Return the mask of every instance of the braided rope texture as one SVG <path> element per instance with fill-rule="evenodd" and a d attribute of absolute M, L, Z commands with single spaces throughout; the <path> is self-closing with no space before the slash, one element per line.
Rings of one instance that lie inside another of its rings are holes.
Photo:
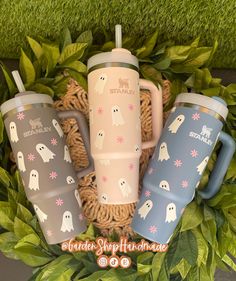
<path fill-rule="evenodd" d="M 135 211 L 136 203 L 121 205 L 107 205 L 99 203 L 97 197 L 96 179 L 95 172 L 92 172 L 80 180 L 78 188 L 83 206 L 84 214 L 89 223 L 93 223 L 98 228 L 104 236 L 114 233 L 114 232 L 119 235 L 133 236 L 133 232 L 130 226 L 131 221 Z M 88 94 L 75 80 L 71 79 L 68 84 L 66 94 L 53 104 L 58 111 L 69 110 L 79 110 L 84 114 L 88 122 L 89 115 Z M 75 169 L 78 170 L 84 167 L 88 166 L 88 160 L 81 136 L 79 132 L 79 127 L 74 119 L 67 119 L 62 122 L 62 128 L 67 137 L 67 142 L 70 150 L 71 156 Z M 141 125 L 142 139 L 143 141 L 150 140 L 152 135 L 151 101 L 150 92 L 142 90 L 140 95 L 141 115 Z M 144 149 L 140 159 L 140 188 L 141 186 L 142 179 L 148 164 L 149 160 L 155 148 Z M 162 87 L 163 97 L 163 106 L 167 103 L 170 97 L 170 81 L 165 80 Z M 163 117 L 165 122 L 169 112 L 165 112 Z"/>

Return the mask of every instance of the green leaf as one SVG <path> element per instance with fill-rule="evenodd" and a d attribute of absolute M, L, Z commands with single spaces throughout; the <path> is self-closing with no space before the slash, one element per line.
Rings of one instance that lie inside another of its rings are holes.
<path fill-rule="evenodd" d="M 140 275 L 146 274 L 151 271 L 152 267 L 152 261 L 154 254 L 150 252 L 146 252 L 144 253 L 139 255 L 137 259 L 137 270 Z"/>
<path fill-rule="evenodd" d="M 112 41 L 111 41 L 104 43 L 105 44 L 101 47 L 101 51 L 103 52 L 106 52 L 111 51 L 114 47 L 115 49 L 115 43 Z"/>
<path fill-rule="evenodd" d="M 33 217 L 32 213 L 29 210 L 19 203 L 17 205 L 17 214 L 16 212 L 17 217 L 21 219 L 23 221 L 28 224 L 29 222 Z"/>
<path fill-rule="evenodd" d="M 71 69 L 76 71 L 82 73 L 86 74 L 87 73 L 87 69 L 86 65 L 79 61 L 74 61 L 72 62 L 71 62 L 67 64 L 64 64 L 60 67 Z"/>
<path fill-rule="evenodd" d="M 25 245 L 23 246 L 18 246 L 15 250 L 16 253 L 19 258 L 20 259 L 26 264 L 33 267 L 40 266 L 44 265 L 51 261 L 53 258 L 44 252 L 43 253 L 42 249 L 36 246 L 32 245 Z"/>
<path fill-rule="evenodd" d="M 54 96 L 54 92 L 52 88 L 47 86 L 43 84 L 37 83 L 36 83 L 32 85 L 29 89 L 36 92 L 37 93 L 46 94 L 52 97 Z"/>
<path fill-rule="evenodd" d="M 170 66 L 171 62 L 170 58 L 166 57 L 163 57 L 163 58 L 159 60 L 154 64 L 153 65 L 156 69 L 160 70 L 164 70 L 166 69 Z"/>
<path fill-rule="evenodd" d="M 184 46 L 178 45 L 180 46 L 172 46 L 166 49 L 166 53 L 169 58 L 171 59 L 172 63 L 180 63 L 186 60 L 189 55 L 191 50 L 192 50 L 192 46 Z"/>
<path fill-rule="evenodd" d="M 79 280 L 82 281 L 92 281 L 99 280 L 108 272 L 104 270 L 100 270 L 102 271 L 98 271 L 93 273 L 87 277 L 80 279 L 75 279 L 75 281 Z"/>
<path fill-rule="evenodd" d="M 43 53 L 43 50 L 41 46 L 37 41 L 32 38 L 28 36 L 27 35 L 27 40 L 35 56 L 38 60 L 40 59 Z"/>
<path fill-rule="evenodd" d="M 180 232 L 176 239 L 174 239 L 168 251 L 167 261 L 170 269 L 176 266 L 181 260 L 183 257 L 190 265 L 194 265 L 196 263 L 198 254 L 197 242 L 195 237 L 191 231 Z"/>
<path fill-rule="evenodd" d="M 221 92 L 221 87 L 214 87 L 216 88 L 212 88 L 201 90 L 201 92 L 205 95 L 209 97 L 215 96 L 219 96 L 220 90 Z"/>
<path fill-rule="evenodd" d="M 163 266 L 162 266 L 160 271 L 159 278 L 157 281 L 167 281 L 171 280 L 169 278 L 169 273 L 168 271 L 165 263 L 163 263 Z"/>
<path fill-rule="evenodd" d="M 176 268 L 179 273 L 180 273 L 182 278 L 185 279 L 191 267 L 191 266 L 185 259 L 181 259 L 181 261 L 177 264 L 175 268 Z"/>
<path fill-rule="evenodd" d="M 0 235 L 0 251 L 7 257 L 13 259 L 18 259 L 18 257 L 16 253 L 15 252 L 14 248 L 18 241 L 18 239 L 15 235 L 14 233 L 10 232 L 6 232 L 1 234 Z"/>
<path fill-rule="evenodd" d="M 70 78 L 71 77 L 66 77 L 62 76 L 62 78 L 56 83 L 52 86 L 53 89 L 55 94 L 57 97 L 61 97 L 65 95 L 67 90 L 68 85 Z"/>
<path fill-rule="evenodd" d="M 10 95 L 12 97 L 17 91 L 16 84 L 15 86 L 14 80 L 11 73 L 10 72 L 7 68 L 2 62 L 1 64 L 0 63 L 1 67 L 1 68 L 5 79 L 7 84 Z"/>
<path fill-rule="evenodd" d="M 200 281 L 199 276 L 199 268 L 196 266 L 195 266 L 191 268 L 187 276 L 186 281 Z"/>
<path fill-rule="evenodd" d="M 217 243 L 216 236 L 216 224 L 214 220 L 207 220 L 209 221 L 204 221 L 201 225 L 201 230 L 204 237 L 210 244 L 214 248 L 215 248 Z"/>
<path fill-rule="evenodd" d="M 136 50 L 136 56 L 139 58 L 144 58 L 150 55 L 154 48 L 156 44 L 158 33 L 158 31 L 155 31 L 152 35 L 145 40 L 144 44 L 140 49 Z"/>
<path fill-rule="evenodd" d="M 152 276 L 153 280 L 158 280 L 159 274 L 165 258 L 166 254 L 166 252 L 164 253 L 156 253 L 152 261 Z"/>
<path fill-rule="evenodd" d="M 42 44 L 43 54 L 43 66 L 46 71 L 46 77 L 50 76 L 54 72 L 55 68 L 56 65 L 60 56 L 59 48 L 57 44 L 52 42 L 49 44 L 44 43 Z"/>
<path fill-rule="evenodd" d="M 76 40 L 76 43 L 87 43 L 89 47 L 90 45 L 91 47 L 93 40 L 93 36 L 91 31 L 90 30 L 86 30 L 88 31 L 85 31 L 81 34 L 79 36 Z"/>
<path fill-rule="evenodd" d="M 146 79 L 150 80 L 157 86 L 161 84 L 162 80 L 162 76 L 160 72 L 152 66 L 145 64 L 146 65 L 142 65 L 140 69 L 142 76 Z"/>
<path fill-rule="evenodd" d="M 208 270 L 206 266 L 201 266 L 200 269 L 199 276 L 199 280 L 210 281 L 214 281 L 214 279 L 212 279 L 208 272 Z"/>
<path fill-rule="evenodd" d="M 21 53 L 19 65 L 21 75 L 25 84 L 30 84 L 34 82 L 35 80 L 35 71 L 34 67 L 32 63 L 28 57 L 22 49 L 21 48 Z"/>
<path fill-rule="evenodd" d="M 10 176 L 8 172 L 4 169 L 1 167 L 0 168 L 0 181 L 5 187 L 9 187 L 10 183 Z"/>
<path fill-rule="evenodd" d="M 60 50 L 62 51 L 64 50 L 66 46 L 70 45 L 72 42 L 70 30 L 69 31 L 68 27 L 65 27 L 62 31 L 60 35 Z"/>
<path fill-rule="evenodd" d="M 18 248 L 29 245 L 33 245 L 38 246 L 40 245 L 40 239 L 38 235 L 34 234 L 30 234 L 23 237 L 23 238 L 19 240 L 17 244 L 15 245 L 15 249 Z"/>
<path fill-rule="evenodd" d="M 226 254 L 222 259 L 223 261 L 235 271 L 236 271 L 236 265 L 234 261 Z"/>
<path fill-rule="evenodd" d="M 181 232 L 184 231 L 197 227 L 203 220 L 203 215 L 201 209 L 194 200 L 193 202 L 192 202 L 188 205 L 183 214 L 182 219 Z"/>
<path fill-rule="evenodd" d="M 65 65 L 74 61 L 79 60 L 82 56 L 84 52 L 88 45 L 87 43 L 72 43 L 74 44 L 67 45 L 60 56 L 59 60 L 59 64 L 61 64 Z"/>
<path fill-rule="evenodd" d="M 200 230 L 198 229 L 191 230 L 195 236 L 197 241 L 198 251 L 197 264 L 199 268 L 203 262 L 204 265 L 206 265 L 207 260 L 208 256 L 208 244 L 207 242 L 204 238 Z"/>
<path fill-rule="evenodd" d="M 84 88 L 85 92 L 86 91 L 88 90 L 87 81 L 84 76 L 76 71 L 72 70 L 70 70 L 68 69 L 67 71 L 70 76 L 77 81 L 80 86 Z"/>
<path fill-rule="evenodd" d="M 229 223 L 225 223 L 219 230 L 218 237 L 218 249 L 221 257 L 222 257 L 227 254 L 228 251 L 233 238 L 230 227 L 229 228 Z"/>
<path fill-rule="evenodd" d="M 116 268 L 118 269 L 111 269 L 108 271 L 107 271 L 105 275 L 101 277 L 101 281 L 134 281 L 137 277 L 137 272 L 134 271 L 136 270 L 129 268 L 131 269 L 122 269 Z"/>
<path fill-rule="evenodd" d="M 184 61 L 183 65 L 186 66 L 190 66 L 200 67 L 204 65 L 209 59 L 212 51 L 212 48 L 210 47 L 200 47 L 196 49 L 194 49 L 192 50 L 186 61 Z"/>
<path fill-rule="evenodd" d="M 4 202 L 5 203 L 7 203 L 7 205 L 3 207 L 2 201 L 1 203 L 0 208 L 0 226 L 9 231 L 13 231 L 14 227 L 13 218 L 14 220 L 14 213 L 8 202 Z"/>
<path fill-rule="evenodd" d="M 18 238 L 23 238 L 23 237 L 28 235 L 29 234 L 35 234 L 34 230 L 27 224 L 23 222 L 23 221 L 16 217 L 15 216 L 14 223 L 14 232 Z"/>
<path fill-rule="evenodd" d="M 0 112 L 0 145 L 2 143 L 4 139 L 3 139 L 4 125 L 2 117 L 2 115 Z"/>

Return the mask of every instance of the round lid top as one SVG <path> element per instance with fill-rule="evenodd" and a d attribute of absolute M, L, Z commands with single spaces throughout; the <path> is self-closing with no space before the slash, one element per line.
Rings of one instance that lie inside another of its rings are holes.
<path fill-rule="evenodd" d="M 222 99 L 218 97 L 213 97 L 211 98 L 203 95 L 192 93 L 183 93 L 178 95 L 175 101 L 175 104 L 180 103 L 188 103 L 205 107 L 217 113 L 225 119 L 223 120 L 225 120 L 228 114 L 228 110 L 226 102 Z"/>
<path fill-rule="evenodd" d="M 32 91 L 27 91 L 16 95 L 15 97 L 5 102 L 1 105 L 1 111 L 2 115 L 4 115 L 8 112 L 18 107 L 28 105 L 42 103 L 53 104 L 53 102 L 52 98 L 48 95 L 44 94 L 40 94 Z"/>
<path fill-rule="evenodd" d="M 131 52 L 126 49 L 122 48 L 115 48 L 110 52 L 106 52 L 95 55 L 88 60 L 87 66 L 88 72 L 93 66 L 98 65 L 104 63 L 114 62 L 131 64 L 138 68 L 139 68 L 138 60 L 135 56 L 131 54 Z"/>

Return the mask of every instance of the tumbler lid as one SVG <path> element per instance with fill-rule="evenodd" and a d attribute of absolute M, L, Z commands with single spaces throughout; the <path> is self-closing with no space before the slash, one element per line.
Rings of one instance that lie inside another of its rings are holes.
<path fill-rule="evenodd" d="M 135 67 L 134 69 L 138 70 L 139 67 L 138 60 L 135 56 L 131 54 L 131 52 L 126 49 L 122 48 L 122 36 L 121 25 L 116 25 L 115 27 L 116 47 L 110 52 L 106 52 L 95 55 L 88 60 L 87 67 L 89 73 L 90 70 L 91 72 L 93 67 L 98 66 L 95 68 L 103 68 L 105 65 L 103 64 L 114 63 L 118 63 L 118 64 L 114 66 L 121 66 L 122 68 L 122 63 L 125 64 L 129 64 Z"/>
<path fill-rule="evenodd" d="M 204 107 L 209 109 L 217 113 L 221 116 L 222 116 L 224 120 L 225 120 L 228 114 L 228 110 L 226 102 L 222 99 L 218 97 L 210 97 L 199 94 L 191 93 L 182 93 L 177 96 L 175 102 L 176 105 L 180 103 L 187 103 Z"/>

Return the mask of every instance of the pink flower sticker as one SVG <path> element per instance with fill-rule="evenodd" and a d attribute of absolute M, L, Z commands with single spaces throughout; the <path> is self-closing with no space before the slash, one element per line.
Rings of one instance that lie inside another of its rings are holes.
<path fill-rule="evenodd" d="M 25 116 L 24 112 L 19 112 L 17 115 L 17 119 L 20 120 L 24 120 Z"/>
<path fill-rule="evenodd" d="M 79 216 L 79 220 L 82 221 L 84 218 L 83 214 L 80 214 Z"/>
<path fill-rule="evenodd" d="M 146 191 L 145 192 L 145 197 L 150 197 L 151 196 L 151 192 L 148 190 Z"/>
<path fill-rule="evenodd" d="M 52 179 L 56 179 L 58 175 L 57 172 L 53 171 L 49 173 L 49 178 Z"/>
<path fill-rule="evenodd" d="M 157 231 L 157 227 L 154 225 L 153 225 L 149 227 L 149 232 L 153 234 L 155 234 Z"/>
<path fill-rule="evenodd" d="M 192 149 L 190 153 L 193 158 L 196 158 L 198 155 L 198 151 L 194 149 L 193 150 Z"/>
<path fill-rule="evenodd" d="M 98 107 L 97 112 L 100 116 L 104 111 L 105 110 L 101 107 Z"/>
<path fill-rule="evenodd" d="M 134 168 L 134 165 L 135 164 L 131 163 L 129 165 L 129 169 L 131 172 Z"/>
<path fill-rule="evenodd" d="M 181 185 L 183 188 L 187 188 L 188 186 L 188 181 L 187 180 L 183 180 L 181 184 Z"/>
<path fill-rule="evenodd" d="M 27 157 L 28 160 L 30 161 L 34 161 L 36 157 L 35 156 L 34 154 L 30 153 L 29 153 Z"/>
<path fill-rule="evenodd" d="M 57 145 L 58 141 L 57 143 L 57 139 L 53 138 L 51 139 L 51 143 L 53 146 Z"/>
<path fill-rule="evenodd" d="M 50 230 L 46 230 L 48 231 L 46 232 L 48 237 L 51 237 L 53 234 L 54 233 Z"/>
<path fill-rule="evenodd" d="M 61 206 L 65 203 L 64 202 L 61 198 L 57 198 L 59 199 L 56 199 L 56 204 L 57 206 Z"/>
<path fill-rule="evenodd" d="M 174 161 L 174 164 L 177 168 L 182 166 L 182 161 L 177 159 L 177 160 Z"/>
<path fill-rule="evenodd" d="M 192 114 L 192 119 L 195 120 L 199 120 L 200 118 L 200 114 L 196 112 L 197 113 Z"/>
<path fill-rule="evenodd" d="M 124 142 L 124 138 L 122 136 L 118 136 L 116 140 L 117 140 L 117 143 L 122 144 Z"/>
<path fill-rule="evenodd" d="M 102 180 L 103 182 L 107 182 L 107 180 L 108 180 L 106 176 L 102 176 Z"/>
<path fill-rule="evenodd" d="M 130 111 L 133 111 L 134 109 L 134 105 L 133 104 L 129 104 L 128 107 Z"/>

